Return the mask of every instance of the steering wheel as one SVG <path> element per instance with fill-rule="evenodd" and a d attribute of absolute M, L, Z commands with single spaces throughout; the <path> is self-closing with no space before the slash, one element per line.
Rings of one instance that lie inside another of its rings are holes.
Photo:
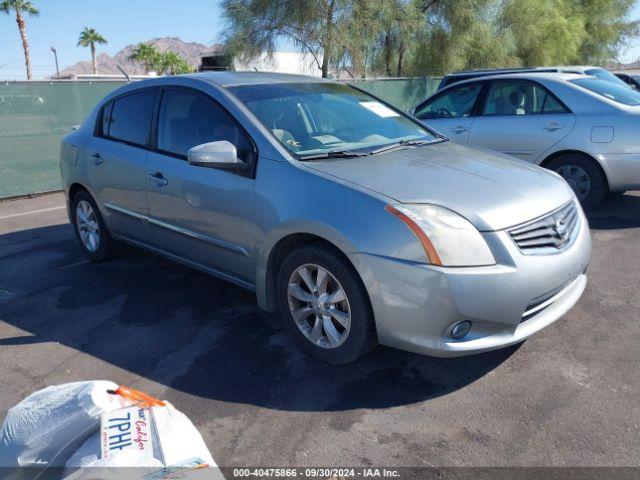
<path fill-rule="evenodd" d="M 445 108 L 438 108 L 436 112 L 437 117 L 453 117 L 452 113 L 447 109 Z"/>

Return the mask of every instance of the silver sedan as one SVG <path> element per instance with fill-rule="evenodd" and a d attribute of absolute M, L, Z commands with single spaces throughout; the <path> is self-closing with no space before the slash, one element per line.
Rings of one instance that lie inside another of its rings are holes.
<path fill-rule="evenodd" d="M 569 183 L 586 209 L 597 205 L 608 191 L 626 191 L 640 188 L 640 93 L 623 85 L 598 78 L 574 74 L 525 73 L 485 77 L 458 83 L 439 92 L 416 107 L 413 114 L 457 143 L 489 148 L 556 171 Z"/>
<path fill-rule="evenodd" d="M 260 308 L 280 311 L 293 336 L 308 353 L 328 363 L 347 363 L 366 353 L 378 343 L 425 354 L 455 356 L 481 352 L 520 342 L 558 319 L 576 303 L 585 288 L 591 249 L 588 224 L 572 190 L 557 174 L 505 156 L 452 144 L 408 115 L 363 92 L 343 84 L 304 77 L 276 74 L 223 72 L 154 79 L 125 86 L 104 99 L 77 130 L 64 137 L 60 164 L 70 217 L 82 249 L 92 261 L 104 261 L 117 253 L 119 242 L 131 243 L 254 291 Z"/>

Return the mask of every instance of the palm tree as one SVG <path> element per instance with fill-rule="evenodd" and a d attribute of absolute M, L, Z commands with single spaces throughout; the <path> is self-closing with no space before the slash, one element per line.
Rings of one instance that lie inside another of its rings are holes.
<path fill-rule="evenodd" d="M 167 74 L 172 75 L 191 72 L 193 70 L 186 60 L 176 53 L 172 51 L 160 52 L 157 47 L 149 43 L 139 43 L 128 57 L 129 60 L 140 63 L 144 68 L 146 74 L 153 70 L 158 75 L 162 75 Z"/>
<path fill-rule="evenodd" d="M 171 75 L 175 75 L 185 73 L 189 73 L 193 70 L 186 60 L 178 54 L 172 51 L 168 51 L 161 55 L 162 72 Z"/>
<path fill-rule="evenodd" d="M 16 20 L 19 30 L 22 42 L 24 52 L 27 77 L 28 81 L 32 79 L 31 64 L 29 49 L 26 33 L 26 24 L 24 20 L 23 14 L 33 17 L 39 15 L 39 11 L 32 2 L 25 0 L 2 0 L 0 3 L 0 12 L 10 15 L 12 11 L 15 12 Z"/>
<path fill-rule="evenodd" d="M 161 65 L 161 55 L 155 46 L 149 43 L 140 43 L 135 47 L 133 51 L 128 57 L 128 59 L 142 64 L 145 70 L 145 73 L 149 73 L 149 71 L 154 70 L 158 73 L 157 71 Z"/>
<path fill-rule="evenodd" d="M 80 34 L 79 39 L 77 45 L 84 47 L 90 47 L 91 49 L 93 75 L 97 74 L 96 44 L 106 44 L 107 40 L 99 33 L 93 28 L 85 27 L 83 31 Z"/>

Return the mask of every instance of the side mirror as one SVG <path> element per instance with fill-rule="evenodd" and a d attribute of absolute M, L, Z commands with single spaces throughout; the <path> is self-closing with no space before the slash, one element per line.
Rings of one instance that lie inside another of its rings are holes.
<path fill-rule="evenodd" d="M 233 144 L 225 140 L 206 143 L 193 147 L 187 151 L 187 156 L 188 162 L 195 166 L 226 169 L 245 169 L 249 166 L 237 157 L 237 149 Z"/>

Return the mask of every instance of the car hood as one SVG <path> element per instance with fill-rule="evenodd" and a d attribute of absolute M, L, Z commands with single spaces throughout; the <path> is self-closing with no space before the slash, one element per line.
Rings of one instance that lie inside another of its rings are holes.
<path fill-rule="evenodd" d="M 393 201 L 401 203 L 426 203 L 439 205 L 453 210 L 466 218 L 482 231 L 501 230 L 533 219 L 557 208 L 574 198 L 572 191 L 563 179 L 554 173 L 526 162 L 487 150 L 466 147 L 447 142 L 430 145 L 409 148 L 371 156 L 314 161 L 305 163 L 308 167 L 387 196 Z"/>

